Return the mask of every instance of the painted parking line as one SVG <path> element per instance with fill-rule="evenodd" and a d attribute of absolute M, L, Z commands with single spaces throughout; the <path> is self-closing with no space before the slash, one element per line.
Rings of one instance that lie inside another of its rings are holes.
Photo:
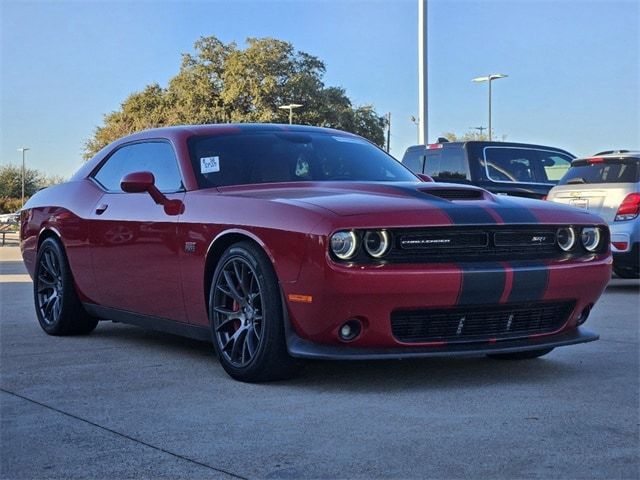
<path fill-rule="evenodd" d="M 28 283 L 32 282 L 31 277 L 27 274 L 0 274 L 0 283 Z"/>

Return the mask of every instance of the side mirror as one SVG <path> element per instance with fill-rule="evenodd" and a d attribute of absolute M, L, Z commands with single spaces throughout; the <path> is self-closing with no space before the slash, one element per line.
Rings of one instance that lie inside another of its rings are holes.
<path fill-rule="evenodd" d="M 153 187 L 155 187 L 155 179 L 153 173 L 146 171 L 140 172 L 133 172 L 126 175 L 122 178 L 120 186 L 123 191 L 127 193 L 137 193 L 148 192 Z"/>
<path fill-rule="evenodd" d="M 156 204 L 163 205 L 166 215 L 178 215 L 184 213 L 184 205 L 182 201 L 178 199 L 168 199 L 155 185 L 155 179 L 153 173 L 146 171 L 134 172 L 125 175 L 122 179 L 120 185 L 122 190 L 127 193 L 140 193 L 147 192 L 152 198 Z"/>
<path fill-rule="evenodd" d="M 425 174 L 418 173 L 414 174 L 423 182 L 434 182 L 434 180 L 429 176 Z"/>

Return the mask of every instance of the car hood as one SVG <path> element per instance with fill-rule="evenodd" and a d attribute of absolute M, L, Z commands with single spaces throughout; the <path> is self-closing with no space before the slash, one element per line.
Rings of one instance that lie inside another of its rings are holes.
<path fill-rule="evenodd" d="M 455 184 L 420 182 L 302 182 L 298 183 L 267 184 L 246 186 L 223 187 L 217 190 L 221 194 L 260 199 L 310 208 L 320 208 L 340 216 L 372 215 L 432 211 L 444 214 L 455 224 L 520 223 L 601 223 L 599 218 L 586 212 L 549 202 L 496 195 L 477 187 Z"/>

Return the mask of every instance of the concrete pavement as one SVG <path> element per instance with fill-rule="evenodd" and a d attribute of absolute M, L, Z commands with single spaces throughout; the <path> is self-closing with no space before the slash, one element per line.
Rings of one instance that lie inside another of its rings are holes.
<path fill-rule="evenodd" d="M 15 282 L 8 276 L 25 273 L 13 249 L 0 248 L 0 478 L 523 478 L 587 478 L 634 479 L 639 477 L 639 362 L 638 329 L 640 305 L 639 282 L 614 279 L 586 325 L 602 334 L 598 342 L 558 349 L 542 359 L 522 362 L 503 362 L 482 358 L 352 363 L 344 362 L 314 362 L 295 380 L 265 385 L 242 384 L 229 379 L 215 359 L 209 344 L 105 321 L 89 336 L 59 338 L 44 335 L 36 321 L 29 282 Z"/>

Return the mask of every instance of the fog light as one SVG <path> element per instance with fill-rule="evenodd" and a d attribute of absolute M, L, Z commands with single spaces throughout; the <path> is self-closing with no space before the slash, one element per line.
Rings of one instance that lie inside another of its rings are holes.
<path fill-rule="evenodd" d="M 339 330 L 339 334 L 340 340 L 347 342 L 352 340 L 356 338 L 360 334 L 361 330 L 361 322 L 356 319 L 350 319 L 342 325 Z"/>
<path fill-rule="evenodd" d="M 578 317 L 577 325 L 581 325 L 586 322 L 589 316 L 592 305 L 589 305 L 585 307 L 581 313 L 579 319 Z"/>

